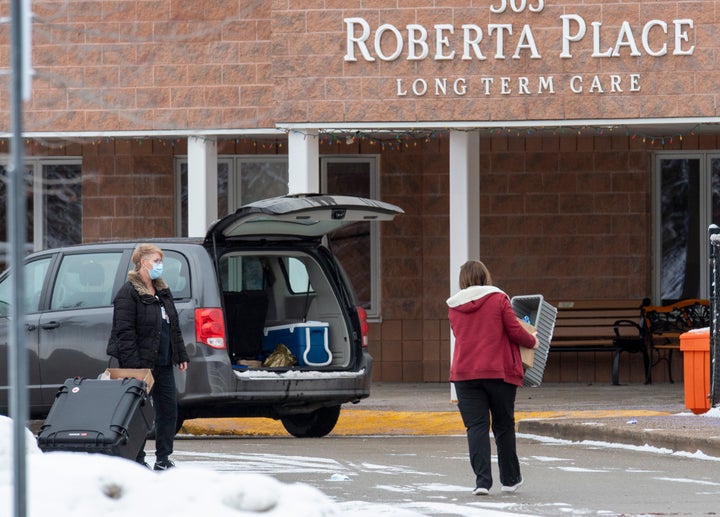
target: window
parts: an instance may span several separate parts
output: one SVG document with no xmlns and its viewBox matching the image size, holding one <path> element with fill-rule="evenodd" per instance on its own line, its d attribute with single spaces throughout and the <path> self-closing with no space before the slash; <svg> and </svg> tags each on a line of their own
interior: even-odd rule
<svg viewBox="0 0 720 517">
<path fill-rule="evenodd" d="M 29 158 L 26 161 L 27 199 L 27 216 L 26 221 L 28 250 L 51 248 L 82 243 L 82 198 L 81 165 L 80 159 Z M 0 216 L 0 241 L 6 242 L 7 213 L 3 212 Z M 4 206 L 7 206 L 5 181 L 0 183 L 0 195 Z M 7 176 L 6 167 L 0 164 L 0 175 Z M 5 257 L 0 257 L 0 267 L 4 267 Z"/>
<path fill-rule="evenodd" d="M 294 294 L 313 293 L 314 289 L 311 284 L 309 274 L 305 264 L 299 259 L 292 257 L 288 257 L 285 261 L 285 269 L 290 292 Z"/>
<path fill-rule="evenodd" d="M 190 273 L 187 259 L 184 255 L 172 250 L 163 250 L 163 272 L 162 277 L 171 291 L 174 300 L 187 299 L 191 297 L 190 278 Z M 134 265 L 131 261 L 127 272 L 134 269 Z"/>
<path fill-rule="evenodd" d="M 223 217 L 245 204 L 261 199 L 288 194 L 288 169 L 287 156 L 218 156 L 218 216 Z M 380 249 L 379 226 L 376 221 L 354 225 L 333 235 L 332 243 L 333 249 L 355 290 L 360 304 L 367 310 L 369 319 L 376 320 L 380 318 Z M 321 190 L 327 193 L 379 199 L 378 156 L 321 156 Z M 178 200 L 177 217 L 178 224 L 177 233 L 181 236 L 187 236 L 188 199 L 187 194 L 187 158 L 178 158 L 176 163 Z"/>
<path fill-rule="evenodd" d="M 5 209 L 0 211 L 0 241 L 2 248 L 0 248 L 0 270 L 5 269 L 8 265 L 8 255 L 10 247 L 9 238 L 7 234 L 7 227 L 9 220 L 7 192 L 7 181 L 8 171 L 5 165 L 0 164 L 0 203 Z M 26 250 L 31 251 L 34 249 L 33 243 L 33 225 L 32 208 L 33 204 L 32 189 L 30 189 L 32 168 L 27 165 L 26 170 L 25 179 L 27 184 L 26 189 L 26 206 L 27 206 L 25 223 L 26 227 L 26 240 L 24 244 Z"/>
<path fill-rule="evenodd" d="M 275 279 L 272 272 L 270 261 L 279 261 L 284 275 L 288 290 L 292 294 L 315 293 L 314 289 L 310 282 L 309 272 L 305 263 L 300 259 L 295 257 L 279 256 L 226 255 L 220 258 L 220 266 L 221 284 L 224 292 L 257 291 L 263 290 L 268 286 L 274 285 Z"/>
<path fill-rule="evenodd" d="M 32 313 L 38 311 L 43 286 L 51 258 L 47 257 L 24 264 L 25 283 L 24 288 L 24 313 Z M 0 284 L 0 317 L 5 317 L 9 316 L 9 308 L 11 304 L 11 284 L 9 276 L 6 276 Z"/>
<path fill-rule="evenodd" d="M 122 253 L 95 253 L 93 254 L 85 254 L 65 255 L 61 262 L 53 289 L 50 309 L 53 310 L 107 306 L 112 304 L 112 291 Z"/>
<path fill-rule="evenodd" d="M 238 207 L 261 199 L 285 195 L 288 191 L 288 167 L 287 158 L 283 156 L 254 156 L 250 157 L 242 156 L 219 156 L 218 161 L 218 217 L 222 217 L 235 211 Z M 188 205 L 187 176 L 188 172 L 187 158 L 181 157 L 176 160 L 176 187 L 178 204 L 176 208 L 177 215 L 176 219 L 177 225 L 176 231 L 179 236 L 187 236 Z"/>
<path fill-rule="evenodd" d="M 265 264 L 266 258 L 253 256 L 235 255 L 228 255 L 221 257 L 219 267 L 223 291 L 236 292 L 252 290 L 251 291 L 263 290 L 271 281 L 265 276 L 268 269 Z"/>
<path fill-rule="evenodd" d="M 287 157 L 274 157 L 246 158 L 240 157 L 235 159 L 234 173 L 230 185 L 232 194 L 230 200 L 231 212 L 239 207 L 255 201 L 267 198 L 282 196 L 288 193 L 288 168 Z"/>
<path fill-rule="evenodd" d="M 189 266 L 186 257 L 174 251 L 164 251 L 163 266 L 163 273 L 162 277 L 168 285 L 172 293 L 175 300 L 182 299 L 187 299 L 191 297 Z"/>
<path fill-rule="evenodd" d="M 37 176 L 35 182 L 35 206 L 41 206 L 41 212 L 35 211 L 35 218 L 43 223 L 42 226 L 37 227 L 34 240 L 36 245 L 40 244 L 41 249 L 53 248 L 82 243 L 82 188 L 81 167 L 79 163 L 64 162 L 52 163 L 39 162 L 35 167 L 36 173 L 40 175 L 39 182 Z"/>
<path fill-rule="evenodd" d="M 369 320 L 377 320 L 380 316 L 380 250 L 379 227 L 377 222 L 368 222 L 353 225 L 336 233 L 332 236 L 333 251 L 342 265 L 357 295 L 359 304 L 367 310 Z M 367 156 L 330 156 L 321 158 L 323 191 L 331 194 L 348 195 L 375 199 L 379 199 L 377 157 Z"/>
<path fill-rule="evenodd" d="M 654 234 L 654 298 L 666 304 L 682 298 L 708 298 L 708 257 L 707 228 L 711 223 L 720 224 L 720 153 L 658 153 L 655 166 L 653 218 Z"/>
</svg>

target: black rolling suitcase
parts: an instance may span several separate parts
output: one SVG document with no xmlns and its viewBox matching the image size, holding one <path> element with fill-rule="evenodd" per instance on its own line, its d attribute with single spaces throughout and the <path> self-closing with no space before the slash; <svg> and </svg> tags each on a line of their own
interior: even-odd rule
<svg viewBox="0 0 720 517">
<path fill-rule="evenodd" d="M 123 457 L 134 460 L 143 444 L 147 433 L 153 424 L 154 412 L 146 391 L 146 382 L 131 378 L 112 380 L 78 379 L 67 379 L 65 384 L 58 390 L 55 401 L 38 435 L 37 442 L 42 451 L 74 451 L 104 454 Z"/>
</svg>

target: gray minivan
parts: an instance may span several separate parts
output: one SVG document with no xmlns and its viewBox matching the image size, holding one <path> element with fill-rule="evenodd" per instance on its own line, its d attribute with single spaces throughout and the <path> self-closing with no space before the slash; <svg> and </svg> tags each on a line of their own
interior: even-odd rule
<svg viewBox="0 0 720 517">
<path fill-rule="evenodd" d="M 188 238 L 96 243 L 44 250 L 27 256 L 25 263 L 25 338 L 28 352 L 30 417 L 45 418 L 53 402 L 58 388 L 68 377 L 95 377 L 111 364 L 105 352 L 112 321 L 112 300 L 132 267 L 131 254 L 138 242 L 153 242 L 164 250 L 164 278 L 173 293 L 190 361 L 187 372 L 176 372 L 179 412 L 178 429 L 184 419 L 221 416 L 279 418 L 288 432 L 297 437 L 324 436 L 335 427 L 342 403 L 356 402 L 369 395 L 373 361 L 367 351 L 367 326 L 364 309 L 358 306 L 352 286 L 330 247 L 330 233 L 353 223 L 391 220 L 403 210 L 385 202 L 348 196 L 304 195 L 268 199 L 249 204 L 212 224 L 204 240 Z M 0 414 L 8 413 L 8 303 L 11 296 L 7 270 L 0 279 Z M 268 357 L 282 350 L 285 362 L 268 363 Z"/>
</svg>

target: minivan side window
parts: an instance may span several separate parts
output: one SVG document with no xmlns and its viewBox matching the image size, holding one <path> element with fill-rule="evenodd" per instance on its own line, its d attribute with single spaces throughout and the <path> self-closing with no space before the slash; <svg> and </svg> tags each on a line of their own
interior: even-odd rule
<svg viewBox="0 0 720 517">
<path fill-rule="evenodd" d="M 287 279 L 290 290 L 291 293 L 298 294 L 311 292 L 314 292 L 314 289 L 310 282 L 309 274 L 305 265 L 301 260 L 293 257 L 288 257 L 285 264 Z"/>
<path fill-rule="evenodd" d="M 25 313 L 38 312 L 41 293 L 51 259 L 50 257 L 40 259 L 24 264 L 25 282 L 24 291 Z M 10 277 L 6 276 L 0 283 L 0 317 L 8 317 L 11 301 L 12 294 L 10 288 L 11 286 Z"/>
<path fill-rule="evenodd" d="M 62 259 L 53 288 L 50 310 L 55 310 L 76 308 L 99 307 L 111 305 L 112 290 L 122 253 L 116 252 L 112 253 L 96 253 L 65 255 Z"/>
</svg>

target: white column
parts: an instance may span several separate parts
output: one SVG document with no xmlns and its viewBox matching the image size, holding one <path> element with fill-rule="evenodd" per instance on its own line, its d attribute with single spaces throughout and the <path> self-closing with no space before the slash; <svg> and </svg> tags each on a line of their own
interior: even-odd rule
<svg viewBox="0 0 720 517">
<path fill-rule="evenodd" d="M 288 162 L 289 166 L 288 183 L 288 194 L 309 193 L 320 193 L 319 156 L 319 142 L 317 130 L 303 130 L 302 132 L 292 131 L 288 134 Z"/>
<path fill-rule="evenodd" d="M 468 132 L 451 130 L 449 148 L 449 196 L 450 212 L 449 216 L 450 236 L 450 294 L 459 292 L 458 280 L 460 267 L 468 260 L 480 259 L 480 217 L 479 196 L 480 192 L 479 147 L 479 135 L 476 131 Z M 450 341 L 451 345 L 451 360 L 453 355 L 455 340 L 451 331 Z M 456 401 L 455 386 L 451 384 L 451 400 Z"/>
<path fill-rule="evenodd" d="M 189 137 L 187 145 L 188 149 L 188 237 L 204 237 L 210 224 L 218 218 L 217 197 L 217 142 L 215 138 L 209 137 Z"/>
<path fill-rule="evenodd" d="M 480 216 L 479 197 L 480 191 L 479 172 L 479 135 L 477 131 L 468 132 L 451 130 L 449 149 L 450 153 L 449 190 L 450 214 L 450 293 L 454 294 L 459 290 L 458 283 L 459 267 L 468 260 L 480 259 Z"/>
</svg>

